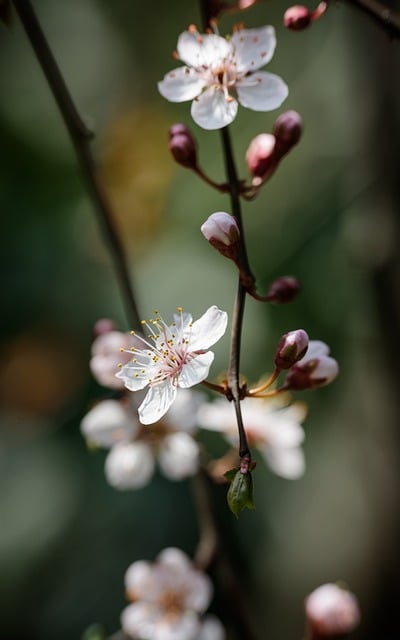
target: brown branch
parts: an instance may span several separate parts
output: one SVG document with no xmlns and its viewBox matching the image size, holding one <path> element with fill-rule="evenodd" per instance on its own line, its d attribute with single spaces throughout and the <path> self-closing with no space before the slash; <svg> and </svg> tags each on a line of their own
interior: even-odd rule
<svg viewBox="0 0 400 640">
<path fill-rule="evenodd" d="M 16 10 L 57 104 L 73 145 L 93 202 L 97 211 L 99 223 L 110 251 L 118 281 L 121 289 L 129 323 L 133 326 L 139 326 L 140 320 L 128 269 L 124 250 L 116 228 L 110 204 L 98 176 L 90 145 L 93 134 L 82 120 L 74 103 L 37 18 L 33 8 L 29 0 L 12 0 Z"/>
<path fill-rule="evenodd" d="M 394 11 L 387 6 L 375 0 L 341 0 L 352 7 L 361 11 L 367 15 L 381 27 L 385 30 L 388 35 L 393 38 L 400 39 L 400 18 Z"/>
</svg>

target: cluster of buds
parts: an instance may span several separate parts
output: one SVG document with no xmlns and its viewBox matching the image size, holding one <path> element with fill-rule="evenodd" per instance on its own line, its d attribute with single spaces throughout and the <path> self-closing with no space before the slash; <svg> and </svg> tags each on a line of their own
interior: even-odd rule
<svg viewBox="0 0 400 640">
<path fill-rule="evenodd" d="M 283 157 L 298 143 L 301 137 L 303 128 L 303 124 L 301 116 L 295 111 L 291 110 L 280 115 L 275 122 L 273 126 L 272 133 L 262 133 L 256 136 L 251 142 L 246 153 L 246 161 L 248 169 L 252 177 L 252 187 L 259 187 L 273 175 Z"/>
<path fill-rule="evenodd" d="M 275 366 L 277 371 L 288 370 L 283 388 L 287 390 L 298 390 L 314 389 L 329 384 L 337 377 L 339 370 L 337 361 L 329 355 L 330 351 L 328 345 L 321 341 L 309 340 L 307 333 L 303 329 L 298 329 L 285 334 L 282 338 L 278 346 L 275 356 Z"/>
<path fill-rule="evenodd" d="M 312 12 L 305 5 L 294 5 L 287 9 L 284 15 L 283 22 L 285 27 L 290 30 L 297 31 L 301 31 L 307 28 L 324 14 L 328 7 L 328 2 L 322 1 Z"/>
</svg>

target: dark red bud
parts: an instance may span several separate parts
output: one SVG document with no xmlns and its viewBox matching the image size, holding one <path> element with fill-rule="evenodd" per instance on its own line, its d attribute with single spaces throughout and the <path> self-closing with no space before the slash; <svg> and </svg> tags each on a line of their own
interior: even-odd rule
<svg viewBox="0 0 400 640">
<path fill-rule="evenodd" d="M 179 123 L 172 126 L 169 131 L 169 148 L 176 162 L 187 168 L 195 168 L 197 165 L 197 159 L 196 142 L 189 130 L 185 125 Z"/>
<path fill-rule="evenodd" d="M 267 294 L 267 298 L 269 302 L 277 304 L 284 304 L 292 302 L 297 295 L 300 289 L 300 285 L 297 279 L 291 276 L 282 276 L 271 283 L 270 287 Z"/>
<path fill-rule="evenodd" d="M 296 111 L 292 110 L 279 115 L 273 126 L 272 132 L 276 139 L 275 154 L 280 158 L 289 152 L 299 141 L 301 137 L 303 129 L 303 122 L 301 116 Z"/>
</svg>

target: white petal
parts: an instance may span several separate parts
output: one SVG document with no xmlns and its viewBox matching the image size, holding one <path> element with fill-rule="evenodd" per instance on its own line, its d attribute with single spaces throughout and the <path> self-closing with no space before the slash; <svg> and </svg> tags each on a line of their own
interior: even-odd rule
<svg viewBox="0 0 400 640">
<path fill-rule="evenodd" d="M 237 31 L 232 35 L 231 41 L 235 49 L 235 56 L 237 72 L 246 72 L 256 70 L 268 63 L 271 59 L 275 50 L 276 44 L 275 29 L 271 26 L 266 26 L 256 29 L 245 29 Z"/>
<path fill-rule="evenodd" d="M 158 83 L 158 90 L 163 97 L 172 102 L 181 102 L 191 100 L 200 94 L 202 90 L 206 85 L 205 81 L 195 70 L 188 67 L 180 67 L 171 71 L 164 76 L 163 80 Z"/>
<path fill-rule="evenodd" d="M 212 615 L 207 615 L 204 619 L 200 632 L 196 640 L 225 640 L 226 635 L 224 628 L 219 619 Z"/>
<path fill-rule="evenodd" d="M 149 599 L 154 590 L 155 585 L 154 582 L 154 572 L 150 563 L 141 560 L 133 563 L 129 566 L 125 574 L 124 580 L 127 597 L 132 600 L 141 599 Z"/>
<path fill-rule="evenodd" d="M 151 424 L 156 422 L 161 419 L 168 410 L 176 396 L 177 390 L 176 386 L 168 379 L 167 380 L 159 384 L 150 387 L 145 397 L 138 410 L 139 415 L 139 419 L 142 424 Z"/>
<path fill-rule="evenodd" d="M 197 412 L 199 408 L 205 401 L 205 395 L 199 392 L 194 392 L 188 389 L 179 389 L 175 400 L 165 417 L 165 421 L 175 430 L 184 431 L 192 433 L 197 428 Z"/>
<path fill-rule="evenodd" d="M 213 130 L 222 128 L 228 125 L 235 119 L 238 108 L 238 104 L 236 100 L 227 101 L 223 92 L 220 88 L 210 87 L 201 94 L 193 101 L 191 109 L 191 114 L 194 121 L 201 127 L 207 130 Z"/>
<path fill-rule="evenodd" d="M 123 610 L 121 616 L 121 626 L 124 632 L 131 638 L 140 638 L 144 640 L 152 640 L 156 637 L 155 635 L 156 626 L 159 618 L 163 613 L 161 608 L 155 604 L 143 601 L 139 601 L 130 605 Z"/>
<path fill-rule="evenodd" d="M 130 443 L 121 442 L 114 446 L 109 453 L 105 462 L 105 471 L 107 479 L 110 485 L 120 490 L 129 489 L 136 489 L 147 485 L 150 479 L 153 474 L 155 465 L 153 456 L 148 446 L 140 442 Z"/>
<path fill-rule="evenodd" d="M 132 412 L 120 402 L 116 400 L 104 400 L 97 404 L 83 419 L 81 423 L 81 432 L 90 442 L 100 447 L 109 448 L 118 441 L 130 439 L 137 431 L 138 425 Z"/>
<path fill-rule="evenodd" d="M 325 343 L 321 341 L 317 340 L 311 340 L 308 347 L 307 351 L 305 355 L 299 362 L 304 363 L 310 360 L 320 356 L 324 356 L 329 354 L 330 350 L 329 346 Z"/>
<path fill-rule="evenodd" d="M 292 448 L 266 447 L 260 449 L 268 465 L 275 474 L 287 479 L 296 479 L 303 475 L 305 468 L 304 454 L 301 448 L 294 447 Z"/>
<path fill-rule="evenodd" d="M 214 431 L 223 432 L 233 431 L 235 434 L 237 430 L 237 426 L 235 423 L 235 415 L 233 405 L 224 399 L 220 398 L 211 403 L 202 405 L 199 409 L 197 416 L 198 423 L 203 428 Z"/>
<path fill-rule="evenodd" d="M 186 64 L 190 66 L 199 68 L 204 66 L 208 67 L 217 63 L 227 57 L 232 53 L 232 45 L 224 38 L 215 34 L 201 34 L 185 31 L 179 37 L 177 47 L 177 52 L 180 59 Z"/>
<path fill-rule="evenodd" d="M 197 472 L 199 464 L 199 449 L 198 445 L 192 437 L 184 432 L 176 432 L 164 438 L 159 454 L 158 458 L 160 466 L 165 476 L 172 480 L 180 480 L 186 477 L 194 475 Z"/>
<path fill-rule="evenodd" d="M 185 576 L 188 572 L 192 571 L 192 563 L 188 556 L 181 549 L 174 547 L 168 547 L 159 553 L 156 559 L 157 565 L 159 565 L 170 570 L 171 578 L 171 585 L 166 585 L 172 587 L 175 581 L 174 578 L 177 574 L 181 574 Z"/>
<path fill-rule="evenodd" d="M 140 636 L 141 640 L 196 640 L 200 625 L 198 617 L 194 612 L 186 610 L 177 616 L 170 616 L 168 611 L 161 620 L 159 620 L 150 637 L 143 638 Z"/>
<path fill-rule="evenodd" d="M 124 382 L 125 387 L 131 391 L 137 391 L 146 387 L 153 374 L 154 368 L 154 363 L 150 355 L 143 351 L 137 351 L 136 357 L 140 362 L 140 366 L 136 363 L 131 362 L 123 366 L 115 376 L 120 379 Z"/>
<path fill-rule="evenodd" d="M 178 383 L 180 387 L 185 388 L 191 387 L 203 381 L 208 376 L 209 370 L 214 359 L 214 353 L 210 351 L 195 357 L 188 363 L 184 365 L 178 379 Z"/>
<path fill-rule="evenodd" d="M 199 613 L 203 613 L 209 606 L 213 593 L 213 586 L 209 577 L 200 571 L 192 571 L 188 577 L 185 593 L 184 603 L 187 608 L 198 612 Z"/>
<path fill-rule="evenodd" d="M 271 448 L 287 448 L 299 446 L 304 440 L 304 430 L 300 425 L 285 418 L 285 409 L 281 410 L 282 416 L 277 412 L 278 415 L 270 414 L 270 416 L 265 415 L 265 421 L 264 436 L 266 441 Z"/>
<path fill-rule="evenodd" d="M 228 318 L 228 314 L 214 305 L 207 310 L 200 318 L 193 323 L 190 341 L 190 351 L 205 350 L 216 343 L 224 334 L 226 330 Z"/>
<path fill-rule="evenodd" d="M 240 80 L 236 84 L 236 88 L 239 102 L 245 107 L 258 111 L 269 111 L 277 108 L 281 105 L 288 95 L 288 88 L 284 81 L 278 76 L 274 74 L 258 71 Z"/>
</svg>

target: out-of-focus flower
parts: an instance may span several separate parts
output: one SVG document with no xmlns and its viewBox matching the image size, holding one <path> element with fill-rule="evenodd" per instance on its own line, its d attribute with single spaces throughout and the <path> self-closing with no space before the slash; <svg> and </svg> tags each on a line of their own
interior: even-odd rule
<svg viewBox="0 0 400 640">
<path fill-rule="evenodd" d="M 360 621 L 360 612 L 357 599 L 355 595 L 349 591 L 332 583 L 328 583 L 321 586 L 314 590 L 305 600 L 305 608 L 307 620 L 313 638 L 338 638 L 345 637 L 357 627 Z"/>
<path fill-rule="evenodd" d="M 284 383 L 286 388 L 294 390 L 314 389 L 328 384 L 336 378 L 339 372 L 339 367 L 337 361 L 333 358 L 329 356 L 330 350 L 327 344 L 321 341 L 310 341 L 307 351 L 304 357 L 300 360 L 289 370 Z"/>
<path fill-rule="evenodd" d="M 275 29 L 269 25 L 255 29 L 238 29 L 228 40 L 216 34 L 200 34 L 193 26 L 179 36 L 177 47 L 177 56 L 185 65 L 169 72 L 157 85 L 162 96 L 172 102 L 180 102 L 192 100 L 191 114 L 195 122 L 204 129 L 217 129 L 227 126 L 235 119 L 238 108 L 238 101 L 242 106 L 258 111 L 268 111 L 278 108 L 288 95 L 288 87 L 278 75 L 258 70 L 271 60 L 276 46 Z"/>
<path fill-rule="evenodd" d="M 130 335 L 119 331 L 108 331 L 99 335 L 95 339 L 92 344 L 90 367 L 92 373 L 97 382 L 103 386 L 113 389 L 124 389 L 124 383 L 115 376 L 118 371 L 120 363 L 126 364 L 132 358 L 127 354 L 134 342 Z M 127 350 L 121 353 L 121 349 Z"/>
<path fill-rule="evenodd" d="M 258 449 L 273 472 L 280 476 L 290 479 L 295 479 L 302 475 L 305 467 L 304 456 L 301 446 L 304 438 L 304 432 L 301 424 L 306 415 L 306 406 L 299 401 L 287 406 L 287 398 L 281 395 L 275 398 L 246 398 L 241 403 L 243 421 L 245 428 L 249 445 Z M 199 410 L 198 417 L 199 426 L 222 433 L 232 445 L 236 446 L 238 441 L 236 416 L 233 405 L 221 397 L 212 403 L 202 405 Z"/>
<path fill-rule="evenodd" d="M 125 576 L 126 597 L 134 602 L 124 609 L 121 616 L 121 625 L 124 632 L 133 639 L 148 640 L 223 640 L 225 634 L 219 620 L 213 616 L 202 617 L 210 602 L 213 592 L 212 583 L 206 574 L 194 568 L 189 558 L 180 549 L 168 548 L 160 553 L 153 564 L 143 561 L 134 562 L 128 569 Z"/>
<path fill-rule="evenodd" d="M 185 312 L 179 307 L 171 325 L 167 325 L 158 313 L 147 323 L 143 321 L 143 326 L 147 331 L 147 339 L 137 335 L 144 347 L 130 349 L 131 362 L 122 366 L 117 376 L 130 391 L 137 391 L 149 387 L 148 391 L 138 410 L 140 422 L 144 424 L 151 424 L 161 419 L 176 398 L 177 388 L 189 388 L 203 381 L 207 376 L 215 355 L 207 349 L 220 339 L 226 330 L 227 322 L 227 313 L 212 305 L 201 318 L 194 322 L 191 315 Z"/>
<path fill-rule="evenodd" d="M 175 402 L 162 421 L 145 428 L 138 422 L 136 410 L 126 401 L 105 400 L 96 405 L 82 420 L 81 430 L 89 444 L 110 449 L 105 462 L 105 474 L 110 485 L 118 489 L 137 489 L 147 485 L 154 473 L 156 458 L 162 472 L 168 479 L 176 481 L 195 474 L 199 465 L 199 446 L 193 436 L 196 425 L 196 414 L 199 406 L 202 402 L 202 395 L 188 390 L 180 390 Z"/>
</svg>

